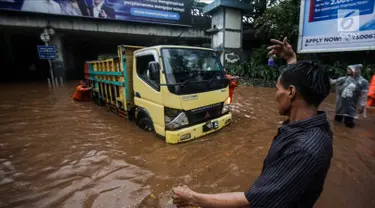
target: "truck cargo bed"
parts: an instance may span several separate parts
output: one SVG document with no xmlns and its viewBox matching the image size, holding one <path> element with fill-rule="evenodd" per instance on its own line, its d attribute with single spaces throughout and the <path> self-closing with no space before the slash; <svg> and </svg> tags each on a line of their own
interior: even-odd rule
<svg viewBox="0 0 375 208">
<path fill-rule="evenodd" d="M 133 67 L 133 55 L 135 51 L 143 47 L 122 45 L 118 47 L 118 57 L 104 60 L 90 61 L 86 61 L 85 72 L 85 78 L 89 80 L 90 85 L 93 89 L 93 98 L 96 102 L 107 106 L 111 110 L 116 112 L 123 117 L 127 117 L 128 113 L 134 105 L 134 96 L 132 75 Z"/>
</svg>

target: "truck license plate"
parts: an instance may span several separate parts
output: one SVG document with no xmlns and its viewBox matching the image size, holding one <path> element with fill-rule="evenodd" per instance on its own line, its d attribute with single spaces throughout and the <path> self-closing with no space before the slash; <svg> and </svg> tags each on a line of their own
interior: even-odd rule
<svg viewBox="0 0 375 208">
<path fill-rule="evenodd" d="M 218 121 L 208 121 L 203 127 L 203 131 L 206 132 L 214 129 L 218 129 L 219 128 L 219 124 Z"/>
</svg>

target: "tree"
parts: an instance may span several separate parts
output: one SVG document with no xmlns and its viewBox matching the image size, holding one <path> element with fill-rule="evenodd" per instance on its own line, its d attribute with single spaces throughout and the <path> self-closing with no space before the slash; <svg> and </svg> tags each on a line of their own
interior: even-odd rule
<svg viewBox="0 0 375 208">
<path fill-rule="evenodd" d="M 280 0 L 247 0 L 247 2 L 245 3 L 249 3 L 254 5 L 255 6 L 254 11 L 253 17 L 256 18 L 260 16 L 266 11 L 267 7 L 270 7 L 276 4 Z M 242 1 L 246 1 L 246 0 L 242 0 Z"/>
<path fill-rule="evenodd" d="M 268 41 L 269 38 L 280 38 L 287 37 L 295 45 L 297 42 L 299 29 L 299 8 L 300 0 L 285 0 L 280 2 L 274 3 L 274 5 L 266 9 L 262 15 L 258 17 L 255 21 L 255 26 L 257 30 L 256 33 L 258 38 L 262 38 Z"/>
</svg>

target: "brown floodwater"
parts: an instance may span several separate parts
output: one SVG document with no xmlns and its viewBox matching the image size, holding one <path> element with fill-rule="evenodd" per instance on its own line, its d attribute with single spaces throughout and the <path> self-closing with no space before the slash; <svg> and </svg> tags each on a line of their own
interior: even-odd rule
<svg viewBox="0 0 375 208">
<path fill-rule="evenodd" d="M 172 207 L 170 199 L 170 191 L 172 187 L 185 184 L 195 190 L 207 193 L 237 191 L 246 191 L 260 173 L 263 161 L 278 127 L 284 118 L 279 116 L 275 108 L 274 89 L 267 88 L 239 87 L 235 93 L 234 102 L 234 120 L 230 126 L 218 132 L 200 139 L 179 145 L 169 145 L 152 134 L 144 132 L 131 123 L 90 102 L 77 103 L 70 100 L 75 86 L 71 85 L 54 90 L 49 90 L 46 84 L 27 84 L 0 84 L 0 207 L 123 207 Z M 375 113 L 364 119 L 358 120 L 356 129 L 348 129 L 341 124 L 331 123 L 334 134 L 334 158 L 321 196 L 316 207 L 356 207 L 371 208 L 375 207 Z M 332 122 L 334 109 L 334 94 L 322 106 Z"/>
</svg>

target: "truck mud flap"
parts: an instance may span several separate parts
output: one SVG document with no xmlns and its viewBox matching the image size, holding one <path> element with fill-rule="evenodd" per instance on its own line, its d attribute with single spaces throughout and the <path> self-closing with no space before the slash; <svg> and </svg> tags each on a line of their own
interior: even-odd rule
<svg viewBox="0 0 375 208">
<path fill-rule="evenodd" d="M 120 109 L 118 109 L 118 115 L 123 118 L 127 119 L 127 113 L 124 111 Z"/>
</svg>

